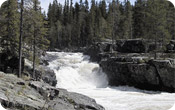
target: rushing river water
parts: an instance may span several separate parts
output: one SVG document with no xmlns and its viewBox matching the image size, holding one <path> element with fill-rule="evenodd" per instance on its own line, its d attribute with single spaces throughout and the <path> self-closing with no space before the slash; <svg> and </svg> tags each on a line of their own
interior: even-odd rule
<svg viewBox="0 0 175 110">
<path fill-rule="evenodd" d="M 56 74 L 58 83 L 57 82 L 57 87 L 66 89 L 69 91 L 80 93 L 88 96 L 95 99 L 98 103 L 105 107 L 106 110 L 168 110 L 172 107 L 175 102 L 175 93 L 168 93 L 162 92 L 164 93 L 157 92 L 140 90 L 132 87 L 123 86 L 119 87 L 112 87 L 108 86 L 108 83 L 107 76 L 103 73 L 98 64 L 90 62 L 88 56 L 85 56 L 81 53 L 75 53 L 55 52 L 48 52 L 47 59 L 49 59 L 49 68 L 53 69 Z"/>
</svg>

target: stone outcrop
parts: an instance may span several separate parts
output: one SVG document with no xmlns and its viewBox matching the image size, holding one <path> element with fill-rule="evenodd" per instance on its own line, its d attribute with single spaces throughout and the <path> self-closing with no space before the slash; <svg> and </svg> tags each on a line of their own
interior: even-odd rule
<svg viewBox="0 0 175 110">
<path fill-rule="evenodd" d="M 25 81 L 21 79 L 16 77 L 15 75 L 7 74 L 0 72 L 0 102 L 1 102 L 3 106 L 9 110 L 104 110 L 104 108 L 96 103 L 95 100 L 90 98 L 86 96 L 75 93 L 68 92 L 67 90 L 53 87 L 48 84 L 43 82 L 33 81 Z"/>
<path fill-rule="evenodd" d="M 122 53 L 146 53 L 154 50 L 155 49 L 153 44 L 141 39 L 133 39 L 129 40 L 119 40 L 115 41 L 114 45 L 113 43 L 113 46 L 111 42 L 103 42 L 97 43 L 87 48 L 85 52 L 83 53 L 90 56 L 91 56 L 91 61 L 95 61 L 100 62 L 103 57 L 109 57 L 110 53 L 114 51 L 116 51 Z"/>
<path fill-rule="evenodd" d="M 175 91 L 175 67 L 171 64 L 169 60 L 147 60 L 147 58 L 123 58 L 122 57 L 122 61 L 120 58 L 114 58 L 114 57 L 100 62 L 100 65 L 105 73 L 106 73 L 109 79 L 109 84 L 113 86 L 125 85 L 134 86 L 142 89 L 155 90 L 160 90 L 164 91 L 173 92 Z"/>
<path fill-rule="evenodd" d="M 175 53 L 175 40 L 171 40 L 170 42 L 166 47 L 166 52 L 171 53 Z"/>
<path fill-rule="evenodd" d="M 175 54 L 171 53 L 157 53 L 157 59 L 159 60 L 154 60 L 154 56 L 155 56 L 154 52 L 155 46 L 153 42 L 147 42 L 144 40 L 136 39 L 134 40 L 117 40 L 115 45 L 114 43 L 113 47 L 109 42 L 96 43 L 96 44 L 89 47 L 84 54 L 86 54 L 90 56 L 91 57 L 91 61 L 94 61 L 99 63 L 103 70 L 107 75 L 109 79 L 109 84 L 113 86 L 125 85 L 134 86 L 143 89 L 154 90 L 158 90 L 171 92 L 175 92 Z M 170 49 L 174 49 L 175 44 L 174 40 L 169 42 L 174 46 Z"/>
<path fill-rule="evenodd" d="M 147 52 L 148 48 L 148 44 L 145 43 L 147 42 L 141 39 L 132 39 L 130 40 L 118 40 L 116 41 L 117 49 L 118 52 L 127 53 L 143 53 Z"/>
<path fill-rule="evenodd" d="M 51 70 L 47 67 L 46 67 L 48 63 L 44 64 L 41 65 L 37 66 L 36 65 L 35 72 L 35 77 L 37 81 L 43 80 L 46 84 L 47 83 L 52 86 L 56 86 L 57 83 L 56 76 L 53 70 Z M 30 60 L 25 59 L 24 73 L 29 76 L 32 77 L 33 70 L 32 66 L 32 62 L 28 61 Z"/>
</svg>

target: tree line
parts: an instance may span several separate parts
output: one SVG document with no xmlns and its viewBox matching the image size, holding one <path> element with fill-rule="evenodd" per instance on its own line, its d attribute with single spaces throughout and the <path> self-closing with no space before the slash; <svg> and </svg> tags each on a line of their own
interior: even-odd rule
<svg viewBox="0 0 175 110">
<path fill-rule="evenodd" d="M 64 5 L 60 4 L 57 0 L 53 0 L 53 2 L 49 6 L 47 15 L 42 11 L 39 0 L 6 0 L 0 8 L 0 51 L 6 52 L 12 56 L 15 55 L 20 57 L 25 56 L 32 57 L 33 63 L 33 72 L 34 74 L 35 66 L 37 49 L 47 50 L 49 48 L 57 48 L 61 49 L 68 48 L 74 48 L 88 46 L 96 42 L 101 41 L 105 39 L 110 39 L 114 40 L 121 39 L 132 39 L 139 38 L 146 39 L 151 41 L 155 41 L 155 45 L 158 42 L 165 43 L 170 40 L 175 38 L 175 10 L 173 4 L 165 0 L 136 0 L 135 5 L 131 5 L 130 0 L 124 0 L 124 2 L 117 0 L 106 1 L 104 0 L 98 1 L 92 0 L 89 3 L 88 0 L 81 0 L 73 4 L 73 0 L 65 0 Z M 32 49 L 33 53 L 30 53 Z"/>
<path fill-rule="evenodd" d="M 175 10 L 173 4 L 165 0 L 136 0 L 135 5 L 131 5 L 130 0 L 125 0 L 122 2 L 118 0 L 113 0 L 109 1 L 102 0 L 98 2 L 94 0 L 89 1 L 87 0 L 81 0 L 73 4 L 73 0 L 65 0 L 64 5 L 60 4 L 57 0 L 53 0 L 53 2 L 49 6 L 47 16 L 46 13 L 41 11 L 40 3 L 39 0 L 24 0 L 23 25 L 23 45 L 28 45 L 31 49 L 35 50 L 35 46 L 36 46 L 42 49 L 55 48 L 66 48 L 81 47 L 90 45 L 95 42 L 100 41 L 104 39 L 110 39 L 114 40 L 119 39 L 128 39 L 141 38 L 165 42 L 171 39 L 175 39 L 175 33 L 174 35 L 175 27 Z M 17 0 L 8 0 L 3 3 L 0 9 L 0 35 L 1 47 L 6 48 L 5 50 L 9 50 L 13 54 L 17 54 L 18 51 L 20 30 L 20 2 Z"/>
<path fill-rule="evenodd" d="M 113 0 L 109 1 L 102 0 L 98 2 L 94 0 L 91 0 L 90 4 L 87 0 L 81 0 L 73 5 L 72 0 L 65 0 L 64 6 L 55 0 L 49 6 L 47 17 L 48 23 L 48 38 L 50 42 L 50 48 L 58 48 L 87 46 L 95 42 L 100 41 L 104 39 L 110 39 L 114 40 L 119 39 L 130 39 L 141 38 L 155 41 L 161 41 L 163 44 L 171 39 L 175 39 L 175 33 L 174 35 L 175 27 L 175 10 L 173 4 L 165 0 L 136 0 L 135 5 L 131 5 L 130 0 L 125 0 L 122 2 L 118 0 Z"/>
<path fill-rule="evenodd" d="M 3 60 L 9 60 L 8 56 L 9 57 L 14 58 L 18 58 L 19 62 L 19 72 L 18 76 L 21 77 L 21 75 L 22 57 L 27 57 L 32 59 L 29 60 L 33 60 L 33 75 L 35 75 L 35 68 L 37 48 L 43 50 L 47 50 L 47 49 L 49 45 L 49 41 L 47 38 L 47 29 L 45 25 L 46 23 L 46 19 L 44 15 L 41 10 L 40 3 L 38 0 L 20 0 L 22 1 L 14 0 L 6 0 L 2 5 L 0 9 L 0 53 L 4 53 L 7 54 L 7 58 Z"/>
</svg>

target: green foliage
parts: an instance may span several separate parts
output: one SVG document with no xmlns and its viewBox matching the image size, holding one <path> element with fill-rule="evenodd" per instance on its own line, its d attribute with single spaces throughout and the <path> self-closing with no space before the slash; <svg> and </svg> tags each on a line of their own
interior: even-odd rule
<svg viewBox="0 0 175 110">
<path fill-rule="evenodd" d="M 0 36 L 2 37 L 1 41 L 3 49 L 4 48 L 6 49 L 4 50 L 9 50 L 13 53 L 11 54 L 16 54 L 16 53 L 18 49 L 18 45 L 19 29 L 19 19 L 18 4 L 17 0 L 7 0 L 7 1 L 3 3 L 0 9 L 0 14 L 1 18 L 0 23 Z"/>
<path fill-rule="evenodd" d="M 65 0 L 64 6 L 57 2 L 57 0 L 53 0 L 53 3 L 49 5 L 47 16 L 41 12 L 41 9 L 39 0 L 25 0 L 24 16 L 23 45 L 28 45 L 32 49 L 35 41 L 36 46 L 41 49 L 54 48 L 71 48 L 91 45 L 97 41 L 100 41 L 104 39 L 110 39 L 114 40 L 119 39 L 142 38 L 154 41 L 162 44 L 163 45 L 171 39 L 175 39 L 175 18 L 174 9 L 173 5 L 165 0 L 136 0 L 135 5 L 132 6 L 129 0 L 124 0 L 124 2 L 117 0 L 112 0 L 108 3 L 104 0 L 99 1 L 91 0 L 91 4 L 86 0 L 82 0 L 78 3 L 73 4 L 72 0 Z M 18 45 L 19 29 L 19 13 L 18 4 L 17 0 L 8 0 L 3 3 L 0 9 L 0 34 L 1 46 L 7 50 L 12 50 L 12 54 L 13 53 L 17 52 Z"/>
<path fill-rule="evenodd" d="M 24 0 L 25 4 L 24 12 L 23 17 L 24 18 L 23 23 L 23 43 L 21 43 L 25 46 L 31 47 L 32 49 L 34 37 L 34 31 L 35 29 L 37 33 L 36 38 L 36 43 L 38 48 L 45 50 L 48 48 L 50 41 L 46 39 L 47 35 L 47 31 L 48 29 L 44 26 L 47 24 L 46 17 L 42 14 L 41 9 L 42 8 L 38 5 L 40 4 L 38 0 L 28 0 Z M 4 51 L 10 51 L 12 55 L 17 55 L 19 46 L 18 45 L 19 39 L 20 17 L 19 19 L 20 12 L 18 0 L 6 0 L 2 5 L 0 9 L 0 37 L 1 47 L 2 47 Z M 34 11 L 34 2 L 36 1 L 37 9 L 37 11 Z"/>
</svg>

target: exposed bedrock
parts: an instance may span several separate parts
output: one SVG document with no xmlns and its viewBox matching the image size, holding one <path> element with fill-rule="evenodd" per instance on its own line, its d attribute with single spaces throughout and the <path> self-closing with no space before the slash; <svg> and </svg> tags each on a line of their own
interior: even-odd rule
<svg viewBox="0 0 175 110">
<path fill-rule="evenodd" d="M 150 60 L 147 62 L 142 62 L 144 63 L 138 62 L 137 63 L 131 62 L 122 62 L 117 60 L 117 58 L 109 58 L 108 60 L 102 61 L 101 60 L 100 65 L 105 73 L 106 73 L 109 79 L 109 84 L 113 86 L 124 85 L 134 86 L 142 89 L 155 90 L 159 90 L 171 92 L 174 92 L 175 88 L 175 69 L 172 65 L 168 60 Z"/>
<path fill-rule="evenodd" d="M 85 53 L 91 57 L 91 61 L 94 61 L 99 63 L 103 70 L 107 75 L 109 80 L 109 84 L 113 86 L 125 85 L 134 86 L 143 89 L 154 90 L 158 90 L 171 92 L 175 92 L 175 54 L 173 53 L 157 53 L 157 60 L 154 59 L 154 47 L 155 46 L 150 43 L 145 43 L 145 41 L 136 39 L 137 40 L 118 40 L 112 47 L 112 44 L 108 42 L 96 43 L 98 44 L 93 45 L 86 50 Z"/>
<path fill-rule="evenodd" d="M 41 82 L 37 81 L 25 81 L 19 78 L 18 78 L 14 75 L 10 74 L 6 74 L 2 72 L 0 72 L 0 101 L 3 106 L 9 110 L 104 110 L 103 106 L 98 105 L 95 100 L 83 95 L 76 93 L 68 92 L 67 90 L 53 87 L 46 83 Z"/>
</svg>

